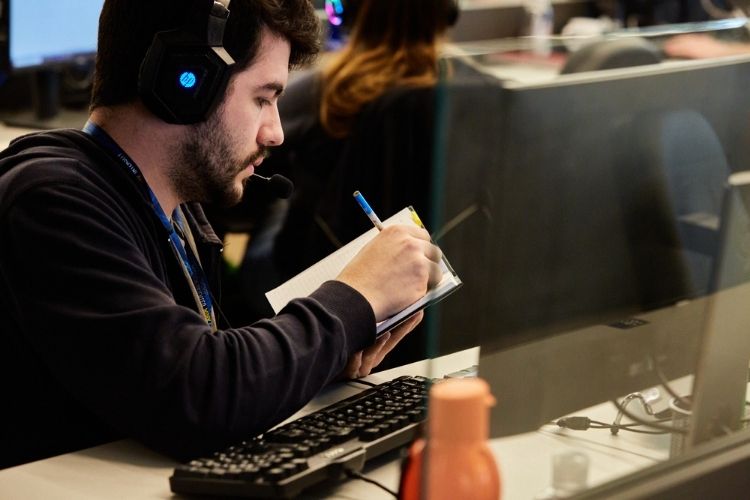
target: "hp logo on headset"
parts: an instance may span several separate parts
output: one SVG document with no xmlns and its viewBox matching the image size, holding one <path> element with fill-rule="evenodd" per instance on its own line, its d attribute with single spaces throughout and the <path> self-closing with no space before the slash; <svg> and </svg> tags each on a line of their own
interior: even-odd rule
<svg viewBox="0 0 750 500">
<path fill-rule="evenodd" d="M 179 83 L 182 88 L 188 90 L 193 89 L 196 85 L 197 81 L 197 77 L 195 73 L 189 70 L 187 71 L 183 71 L 179 76 Z"/>
<path fill-rule="evenodd" d="M 182 95 L 183 98 L 196 99 L 201 93 L 201 89 L 207 76 L 207 71 L 203 68 L 187 66 L 178 63 L 174 70 L 174 76 L 178 92 L 176 94 Z"/>
</svg>

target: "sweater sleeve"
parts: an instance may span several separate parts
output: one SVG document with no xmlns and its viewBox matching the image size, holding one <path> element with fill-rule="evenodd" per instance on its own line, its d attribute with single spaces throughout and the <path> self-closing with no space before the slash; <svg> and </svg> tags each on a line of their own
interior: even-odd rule
<svg viewBox="0 0 750 500">
<path fill-rule="evenodd" d="M 250 326 L 211 333 L 201 316 L 192 309 L 177 303 L 171 290 L 180 276 L 163 271 L 173 264 L 171 254 L 154 244 L 153 229 L 108 197 L 107 190 L 98 192 L 68 183 L 48 183 L 20 193 L 0 214 L 0 282 L 10 303 L 9 310 L 22 335 L 57 380 L 79 402 L 112 427 L 155 448 L 179 458 L 187 458 L 264 431 L 294 413 L 343 370 L 350 356 L 375 341 L 375 318 L 369 303 L 357 291 L 338 281 L 327 282 L 308 297 L 294 300 L 275 317 Z"/>
</svg>

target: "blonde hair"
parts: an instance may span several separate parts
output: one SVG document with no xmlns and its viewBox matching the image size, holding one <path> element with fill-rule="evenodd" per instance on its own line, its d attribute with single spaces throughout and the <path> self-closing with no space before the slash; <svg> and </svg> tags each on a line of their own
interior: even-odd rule
<svg viewBox="0 0 750 500">
<path fill-rule="evenodd" d="M 349 42 L 322 72 L 323 83 L 319 119 L 326 132 L 333 137 L 342 138 L 349 134 L 355 119 L 362 108 L 382 95 L 391 88 L 399 86 L 421 87 L 435 85 L 438 73 L 437 62 L 439 47 L 439 40 L 447 25 L 443 11 L 445 0 L 361 0 Z"/>
</svg>

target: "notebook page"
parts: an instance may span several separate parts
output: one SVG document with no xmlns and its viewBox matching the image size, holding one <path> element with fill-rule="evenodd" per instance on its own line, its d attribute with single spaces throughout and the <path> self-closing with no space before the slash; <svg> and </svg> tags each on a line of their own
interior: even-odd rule
<svg viewBox="0 0 750 500">
<path fill-rule="evenodd" d="M 323 282 L 334 279 L 351 260 L 363 246 L 378 234 L 378 230 L 374 227 L 365 233 L 276 288 L 267 292 L 266 296 L 275 313 L 279 312 L 288 302 L 295 298 L 307 296 L 317 289 Z M 383 221 L 383 225 L 402 224 L 413 224 L 412 209 L 406 207 L 391 217 Z"/>
</svg>

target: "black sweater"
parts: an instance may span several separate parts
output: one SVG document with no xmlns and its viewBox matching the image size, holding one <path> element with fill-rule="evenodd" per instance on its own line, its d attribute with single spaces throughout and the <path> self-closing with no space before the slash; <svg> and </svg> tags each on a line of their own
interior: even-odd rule
<svg viewBox="0 0 750 500">
<path fill-rule="evenodd" d="M 342 371 L 350 355 L 375 341 L 375 320 L 371 307 L 358 292 L 339 282 L 328 282 L 309 297 L 293 301 L 277 316 L 249 327 L 224 329 L 213 334 L 198 312 L 189 287 L 163 229 L 141 187 L 119 163 L 81 131 L 60 131 L 28 135 L 16 141 L 0 155 L 0 309 L 3 319 L 0 329 L 0 385 L 3 397 L 0 425 L 0 467 L 130 436 L 182 460 L 260 432 L 290 416 Z M 221 246 L 197 203 L 183 206 L 198 246 L 200 259 L 216 296 Z"/>
</svg>

